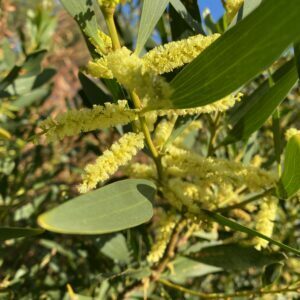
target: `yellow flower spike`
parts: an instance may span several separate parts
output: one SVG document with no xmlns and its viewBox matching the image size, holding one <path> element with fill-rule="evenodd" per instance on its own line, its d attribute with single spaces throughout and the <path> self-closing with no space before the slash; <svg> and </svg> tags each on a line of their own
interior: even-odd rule
<svg viewBox="0 0 300 300">
<path fill-rule="evenodd" d="M 144 135 L 141 133 L 126 133 L 116 142 L 112 145 L 110 150 L 106 150 L 94 163 L 88 164 L 85 168 L 85 172 L 82 177 L 83 183 L 78 187 L 79 193 L 85 193 L 95 188 L 97 184 L 102 182 L 106 180 L 117 171 L 119 167 L 127 164 L 137 153 L 140 150 L 144 147 Z"/>
<path fill-rule="evenodd" d="M 58 115 L 54 120 L 50 117 L 40 123 L 39 127 L 42 129 L 45 134 L 47 141 L 50 142 L 62 139 L 67 136 L 73 136 L 82 132 L 86 132 L 98 129 L 110 128 L 119 124 L 125 125 L 136 119 L 137 119 L 137 111 L 127 108 L 127 100 L 119 100 L 117 104 L 109 103 L 105 103 L 104 106 L 95 106 L 91 109 L 71 110 L 63 114 Z"/>
<path fill-rule="evenodd" d="M 117 5 L 119 4 L 120 0 L 98 0 L 99 6 L 102 7 L 109 8 L 113 8 Z"/>
<path fill-rule="evenodd" d="M 243 94 L 241 93 L 237 93 L 236 95 L 232 94 L 223 98 L 223 99 L 217 101 L 207 105 L 193 108 L 183 109 L 163 110 L 159 110 L 157 114 L 161 116 L 165 115 L 169 116 L 176 115 L 181 115 L 181 116 L 185 115 L 206 114 L 210 114 L 216 112 L 222 112 L 226 111 L 231 108 L 238 102 L 240 101 Z"/>
<path fill-rule="evenodd" d="M 244 0 L 226 0 L 225 9 L 226 7 L 227 15 L 227 19 L 228 23 L 230 23 L 244 2 Z"/>
<path fill-rule="evenodd" d="M 167 214 L 163 214 L 160 219 L 159 226 L 155 243 L 153 245 L 147 257 L 147 259 L 148 263 L 153 264 L 157 263 L 163 256 L 174 228 L 175 228 L 177 222 L 177 218 L 176 215 L 172 214 L 168 215 Z"/>
<path fill-rule="evenodd" d="M 169 72 L 190 62 L 197 57 L 200 53 L 217 39 L 221 34 L 214 34 L 210 36 L 197 35 L 175 42 L 171 42 L 157 47 L 149 51 L 143 58 L 143 68 L 147 71 L 151 70 L 157 74 L 161 74 Z"/>
<path fill-rule="evenodd" d="M 86 69 L 87 73 L 96 78 L 101 78 L 112 79 L 113 77 L 113 75 L 111 71 L 108 67 L 107 65 L 107 61 L 105 57 L 103 57 L 101 58 L 93 61 L 89 61 L 87 66 Z"/>
<path fill-rule="evenodd" d="M 285 133 L 285 137 L 287 141 L 292 137 L 295 135 L 300 134 L 300 130 L 299 130 L 295 128 L 289 128 Z"/>
<path fill-rule="evenodd" d="M 274 222 L 276 217 L 276 213 L 277 209 L 278 199 L 272 196 L 271 196 L 263 198 L 264 202 L 260 205 L 260 210 L 258 213 L 256 217 L 255 224 L 256 224 L 255 229 L 259 232 L 263 234 L 268 237 L 272 237 L 273 230 L 274 226 Z M 265 240 L 258 237 L 255 237 L 253 241 L 256 249 L 261 250 L 262 248 L 266 248 L 269 242 Z"/>
<path fill-rule="evenodd" d="M 169 105 L 168 101 L 171 95 L 171 89 L 168 83 L 161 77 L 150 71 L 143 70 L 143 62 L 140 58 L 125 47 L 122 48 L 113 52 L 108 54 L 106 58 L 108 67 L 111 71 L 114 77 L 126 88 L 131 91 L 135 91 L 143 100 L 144 104 L 154 105 L 157 108 L 162 107 L 165 105 Z"/>
</svg>

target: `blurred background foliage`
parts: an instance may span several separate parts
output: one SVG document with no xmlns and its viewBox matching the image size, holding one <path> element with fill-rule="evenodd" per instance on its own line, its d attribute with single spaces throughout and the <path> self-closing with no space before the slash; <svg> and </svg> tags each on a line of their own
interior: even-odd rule
<svg viewBox="0 0 300 300">
<path fill-rule="evenodd" d="M 110 82 L 95 82 L 79 71 L 89 61 L 89 52 L 75 21 L 63 10 L 58 1 L 44 0 L 2 0 L 0 16 L 0 222 L 2 227 L 36 227 L 36 217 L 42 212 L 77 195 L 76 186 L 80 179 L 80 171 L 86 163 L 98 155 L 111 144 L 118 134 L 112 129 L 66 139 L 60 143 L 44 145 L 34 145 L 31 140 L 36 131 L 38 123 L 47 117 L 69 109 L 100 104 L 121 92 Z M 46 232 L 38 237 L 1 241 L 0 250 L 0 299 L 117 299 L 117 294 L 125 295 L 124 286 L 134 287 L 135 279 L 141 279 L 150 272 L 142 259 L 149 250 L 153 241 L 150 223 L 123 232 L 99 237 L 67 236 Z M 255 289 L 261 286 L 262 279 L 267 284 L 286 285 L 299 280 L 300 264 L 298 258 L 273 258 L 260 256 L 261 264 L 257 264 L 257 252 L 244 253 L 237 247 L 223 249 L 221 260 L 214 248 L 206 248 L 200 261 L 188 257 L 208 245 L 213 246 L 221 240 L 235 242 L 236 237 L 225 229 L 217 235 L 200 232 L 194 233 L 188 240 L 183 238 L 179 245 L 181 255 L 176 256 L 164 275 L 169 280 L 207 292 L 230 292 L 234 290 Z M 226 148 L 228 158 L 247 162 L 255 160 L 260 155 L 268 158 L 260 164 L 267 166 L 274 162 L 271 122 L 267 124 L 240 148 L 232 144 Z M 296 196 L 280 205 L 279 216 L 276 222 L 274 237 L 292 246 L 299 246 L 299 217 L 300 209 L 299 198 Z M 171 7 L 168 14 L 164 14 L 145 48 L 150 49 L 158 44 L 195 34 Z M 117 7 L 116 20 L 123 44 L 129 48 L 133 47 L 137 33 L 137 24 L 141 9 L 139 0 Z M 299 88 L 295 88 L 282 105 L 282 127 L 298 127 L 300 106 Z M 187 5 L 194 5 L 193 18 L 198 21 L 202 18 L 203 29 L 206 33 L 223 32 L 222 19 L 214 21 L 209 12 L 198 11 L 197 1 L 182 1 Z M 150 285 L 151 299 L 183 299 L 183 293 L 158 284 L 154 290 Z M 186 147 L 194 146 L 201 153 L 207 152 L 202 147 L 209 133 L 203 130 L 188 137 Z M 245 89 L 245 93 L 252 91 L 266 78 L 266 74 L 261 74 Z M 143 299 L 143 293 L 134 293 L 130 299 Z M 208 129 L 213 120 L 204 117 L 204 123 Z M 235 210 L 235 217 L 248 218 Z M 228 262 L 230 256 L 242 259 Z M 184 299 L 198 299 L 198 297 L 188 296 Z M 104 27 L 103 20 L 99 17 L 99 23 Z M 270 267 L 263 272 L 262 268 L 266 265 Z"/>
</svg>

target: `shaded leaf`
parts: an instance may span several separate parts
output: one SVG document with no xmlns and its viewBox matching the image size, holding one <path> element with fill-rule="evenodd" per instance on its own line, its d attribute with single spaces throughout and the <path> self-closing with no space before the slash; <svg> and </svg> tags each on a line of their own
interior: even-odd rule
<svg viewBox="0 0 300 300">
<path fill-rule="evenodd" d="M 299 38 L 300 32 L 300 26 L 297 26 L 300 13 L 300 2 L 296 0 L 287 1 L 279 0 L 275 2 L 272 0 L 265 0 L 259 7 L 244 19 L 231 29 L 226 32 L 218 39 L 206 49 L 193 61 L 188 65 L 172 80 L 171 85 L 174 90 L 172 98 L 173 106 L 177 108 L 183 108 L 194 107 L 208 104 L 217 100 L 235 91 L 267 67 L 294 41 Z"/>
<path fill-rule="evenodd" d="M 300 78 L 300 42 L 298 42 L 294 44 L 294 52 L 296 65 L 298 73 L 298 77 Z"/>
<path fill-rule="evenodd" d="M 223 245 L 219 245 L 208 247 L 203 248 L 197 253 L 191 257 L 202 263 L 215 266 L 221 268 L 225 270 L 243 270 L 248 269 L 252 267 L 261 268 L 266 265 L 286 259 L 284 255 L 280 253 L 266 253 L 259 251 L 252 247 L 247 247 L 237 244 L 225 244 Z"/>
<path fill-rule="evenodd" d="M 9 227 L 1 227 L 0 230 L 0 239 L 1 241 L 5 240 L 18 238 L 23 237 L 28 237 L 38 235 L 44 232 L 44 230 L 43 229 L 35 228 L 27 228 Z"/>
<path fill-rule="evenodd" d="M 60 233 L 77 234 L 101 234 L 113 232 L 137 226 L 148 221 L 152 216 L 153 212 L 151 202 L 155 193 L 155 187 L 152 182 L 145 180 L 139 180 L 129 179 L 113 183 L 96 190 L 80 196 L 65 203 L 39 216 L 38 221 L 39 225 L 47 230 Z"/>
<path fill-rule="evenodd" d="M 276 262 L 266 266 L 264 270 L 264 272 L 262 276 L 262 285 L 264 286 L 268 286 L 274 284 L 279 278 L 281 274 L 284 264 L 280 262 Z"/>
</svg>

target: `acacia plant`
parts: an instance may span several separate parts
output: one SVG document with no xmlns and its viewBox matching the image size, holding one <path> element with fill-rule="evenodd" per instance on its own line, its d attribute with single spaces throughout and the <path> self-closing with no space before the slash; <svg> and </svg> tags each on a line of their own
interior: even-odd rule
<svg viewBox="0 0 300 300">
<path fill-rule="evenodd" d="M 300 132 L 295 128 L 296 120 L 289 108 L 293 101 L 300 101 L 295 86 L 298 79 L 299 65 L 300 0 L 248 0 L 224 0 L 225 15 L 215 24 L 207 12 L 201 18 L 196 1 L 162 0 L 134 1 L 127 5 L 126 1 L 110 0 L 89 1 L 83 0 L 61 0 L 64 6 L 77 22 L 84 35 L 92 57 L 81 76 L 102 90 L 102 97 L 94 96 L 92 108 L 75 109 L 40 122 L 38 139 L 54 142 L 89 131 L 102 130 L 115 127 L 120 137 L 94 161 L 86 165 L 78 191 L 81 195 L 39 216 L 37 224 L 49 231 L 66 234 L 97 235 L 127 230 L 127 234 L 136 232 L 128 229 L 140 225 L 144 233 L 139 244 L 127 242 L 131 260 L 126 269 L 105 280 L 107 286 L 100 291 L 104 298 L 121 299 L 125 298 L 176 299 L 250 297 L 279 294 L 296 295 L 299 288 L 299 276 L 294 271 L 291 262 L 297 263 L 296 255 L 300 254 L 292 231 L 287 232 L 283 225 L 290 217 L 292 226 L 297 224 L 292 212 L 293 205 L 299 201 L 300 175 Z M 141 8 L 137 37 L 129 40 L 136 21 L 127 17 Z M 239 270 L 247 280 L 234 281 L 234 271 Z M 100 20 L 105 20 L 106 28 L 98 26 Z M 70 298 L 76 296 L 69 285 Z M 106 184 L 113 175 L 115 183 Z M 119 24 L 127 20 L 127 29 Z M 122 4 L 132 11 L 123 10 Z"/>
</svg>

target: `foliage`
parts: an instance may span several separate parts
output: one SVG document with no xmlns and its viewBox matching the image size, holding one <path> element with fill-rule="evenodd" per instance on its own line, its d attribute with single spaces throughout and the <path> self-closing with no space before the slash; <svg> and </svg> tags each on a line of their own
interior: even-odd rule
<svg viewBox="0 0 300 300">
<path fill-rule="evenodd" d="M 47 1 L 25 8 L 27 18 L 18 17 L 20 3 L 16 3 L 15 17 L 23 23 L 24 29 L 2 38 L 0 96 L 0 160 L 1 218 L 0 239 L 4 240 L 1 251 L 1 296 L 5 299 L 210 299 L 239 298 L 276 299 L 278 295 L 295 300 L 300 289 L 298 232 L 300 189 L 299 164 L 300 157 L 299 104 L 299 28 L 300 4 L 298 0 L 257 1 L 223 0 L 224 15 L 215 22 L 208 11 L 200 11 L 196 1 L 176 0 L 167 1 L 61 0 L 64 9 Z M 81 67 L 77 80 L 73 82 L 75 93 L 65 112 L 55 110 L 52 95 L 58 88 L 55 79 L 61 69 L 49 63 L 59 47 L 67 49 L 67 43 L 58 46 L 51 40 L 60 24 L 60 18 L 50 12 L 64 10 L 75 20 L 84 38 L 80 41 L 75 26 L 71 30 L 71 47 L 83 48 L 86 43 L 90 59 L 79 66 L 74 58 L 69 66 Z M 6 16 L 6 28 L 14 28 L 13 22 Z"/>
</svg>

